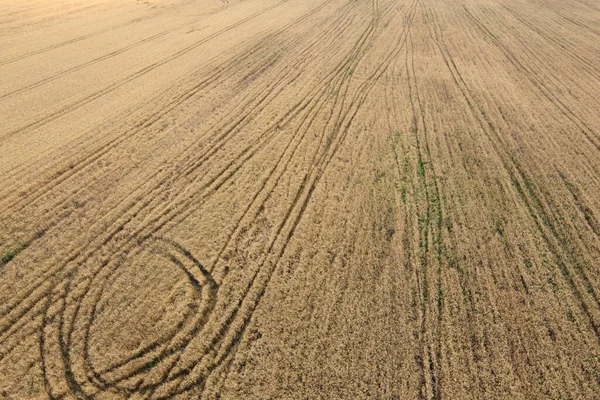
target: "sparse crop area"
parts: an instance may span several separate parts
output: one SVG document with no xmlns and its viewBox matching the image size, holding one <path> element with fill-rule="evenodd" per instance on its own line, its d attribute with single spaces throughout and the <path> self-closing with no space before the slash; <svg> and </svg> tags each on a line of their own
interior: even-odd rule
<svg viewBox="0 0 600 400">
<path fill-rule="evenodd" d="M 600 391 L 600 3 L 587 0 L 0 0 L 0 399 L 596 399 Z"/>
</svg>

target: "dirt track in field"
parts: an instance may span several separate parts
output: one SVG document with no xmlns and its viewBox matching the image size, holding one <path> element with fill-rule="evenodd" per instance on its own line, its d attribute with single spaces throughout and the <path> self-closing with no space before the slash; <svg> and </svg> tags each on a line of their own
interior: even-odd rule
<svg viewBox="0 0 600 400">
<path fill-rule="evenodd" d="M 595 0 L 222 0 L 0 0 L 0 399 L 192 399 L 330 399 L 597 398 L 600 388 L 600 7 Z"/>
</svg>

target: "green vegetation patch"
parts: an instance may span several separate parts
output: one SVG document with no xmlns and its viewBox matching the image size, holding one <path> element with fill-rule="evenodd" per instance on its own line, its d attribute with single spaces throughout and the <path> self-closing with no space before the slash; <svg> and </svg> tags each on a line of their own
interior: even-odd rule
<svg viewBox="0 0 600 400">
<path fill-rule="evenodd" d="M 0 265 L 4 265 L 8 263 L 13 260 L 16 256 L 26 249 L 28 247 L 27 243 L 22 245 L 2 255 L 0 259 Z"/>
</svg>

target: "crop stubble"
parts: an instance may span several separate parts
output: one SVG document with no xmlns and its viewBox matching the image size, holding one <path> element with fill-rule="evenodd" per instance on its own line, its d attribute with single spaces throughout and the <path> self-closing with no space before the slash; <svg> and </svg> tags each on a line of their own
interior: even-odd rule
<svg viewBox="0 0 600 400">
<path fill-rule="evenodd" d="M 215 1 L 211 0 L 85 1 L 0 0 L 0 160 L 0 398 L 438 398 L 593 398 L 600 389 L 600 178 L 600 37 L 599 8 L 593 1 L 477 0 L 399 0 Z"/>
</svg>

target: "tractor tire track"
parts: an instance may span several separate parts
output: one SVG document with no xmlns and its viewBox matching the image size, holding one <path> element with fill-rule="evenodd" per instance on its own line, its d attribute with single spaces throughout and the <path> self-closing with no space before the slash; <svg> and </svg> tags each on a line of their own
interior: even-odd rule
<svg viewBox="0 0 600 400">
<path fill-rule="evenodd" d="M 0 141 L 3 141 L 15 135 L 24 133 L 31 130 L 39 128 L 90 103 L 99 98 L 118 89 L 128 83 L 142 76 L 179 58 L 206 43 L 232 30 L 237 27 L 262 15 L 272 10 L 288 1 L 289 0 L 280 0 L 280 1 L 253 14 L 237 22 L 215 32 L 194 43 L 183 48 L 163 59 L 153 63 L 137 71 L 110 84 L 106 87 L 55 111 L 39 119 L 0 135 Z"/>
<path fill-rule="evenodd" d="M 440 33 L 441 29 L 434 14 L 430 11 L 431 19 L 436 22 L 435 27 L 429 27 L 431 36 L 437 45 L 444 59 L 445 64 L 452 74 L 455 82 L 462 93 L 464 98 L 483 131 L 489 133 L 493 147 L 499 158 L 505 166 L 505 170 L 509 175 L 523 204 L 528 210 L 534 223 L 549 249 L 556 259 L 558 269 L 568 284 L 582 311 L 586 317 L 590 327 L 600 341 L 600 324 L 596 321 L 588 304 L 583 295 L 584 291 L 579 286 L 572 271 L 568 268 L 559 245 L 556 241 L 560 239 L 554 227 L 544 209 L 540 200 L 533 191 L 528 189 L 526 184 L 528 180 L 522 168 L 513 157 L 509 156 L 502 147 L 502 140 L 494 125 L 488 121 L 474 100 L 467 85 L 464 81 L 446 48 Z M 589 284 L 584 271 L 578 271 L 587 287 L 586 292 L 592 294 L 595 304 L 599 304 L 593 288 Z M 549 234 L 546 229 L 550 230 Z"/>
<path fill-rule="evenodd" d="M 101 35 L 105 33 L 112 32 L 116 30 L 122 29 L 149 19 L 155 18 L 172 10 L 170 7 L 145 17 L 140 17 L 133 20 L 129 21 L 85 35 L 36 50 L 28 52 L 24 54 L 1 60 L 0 61 L 0 67 L 9 64 L 34 56 L 72 44 Z M 218 9 L 205 15 L 207 16 L 211 16 L 219 13 L 229 7 L 229 1 L 222 1 L 222 6 Z M 197 21 L 203 20 L 202 18 Z"/>
</svg>

